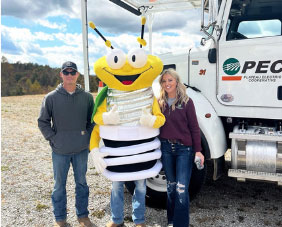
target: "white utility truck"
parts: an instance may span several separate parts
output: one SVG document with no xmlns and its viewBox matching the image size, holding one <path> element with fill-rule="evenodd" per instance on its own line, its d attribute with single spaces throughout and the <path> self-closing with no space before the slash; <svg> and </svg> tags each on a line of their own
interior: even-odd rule
<svg viewBox="0 0 282 227">
<path fill-rule="evenodd" d="M 213 180 L 218 179 L 224 172 L 226 150 L 231 147 L 231 167 L 228 171 L 228 176 L 236 178 L 241 181 L 254 180 L 274 182 L 282 186 L 282 0 L 179 0 L 175 1 L 169 0 L 109 0 L 137 15 L 145 15 L 149 20 L 148 26 L 153 25 L 150 21 L 154 13 L 166 10 L 181 10 L 185 8 L 199 8 L 201 12 L 201 28 L 203 35 L 200 47 L 160 55 L 165 68 L 174 68 L 180 75 L 182 80 L 188 87 L 187 92 L 194 102 L 201 131 L 203 152 L 207 161 L 212 163 L 212 168 L 208 170 L 213 172 Z M 147 180 L 147 194 L 150 201 L 165 201 L 166 183 L 164 173 L 162 172 L 155 178 Z M 207 172 L 207 166 L 202 170 L 198 170 L 194 165 L 190 188 L 190 193 L 192 197 L 200 190 Z M 132 185 L 128 184 L 130 190 Z M 151 26 L 148 31 L 152 31 Z"/>
</svg>

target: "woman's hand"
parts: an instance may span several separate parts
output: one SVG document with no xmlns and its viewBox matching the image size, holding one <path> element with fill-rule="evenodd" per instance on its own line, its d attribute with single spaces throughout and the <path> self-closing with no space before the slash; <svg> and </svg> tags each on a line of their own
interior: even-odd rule
<svg viewBox="0 0 282 227">
<path fill-rule="evenodd" d="M 203 167 L 204 163 L 204 155 L 200 152 L 196 152 L 195 156 L 198 156 L 201 160 L 201 164 Z"/>
</svg>

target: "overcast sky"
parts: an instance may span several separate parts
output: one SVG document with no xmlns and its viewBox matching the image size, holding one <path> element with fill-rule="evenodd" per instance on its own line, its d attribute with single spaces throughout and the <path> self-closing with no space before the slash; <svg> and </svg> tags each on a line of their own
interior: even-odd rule
<svg viewBox="0 0 282 227">
<path fill-rule="evenodd" d="M 71 60 L 77 63 L 80 71 L 83 73 L 83 59 L 82 36 L 80 4 L 80 0 L 50 0 L 46 1 L 18 0 L 1 0 L 1 46 L 2 56 L 6 57 L 11 64 L 18 61 L 25 63 L 30 62 L 53 67 L 60 67 L 64 61 Z M 200 25 L 199 19 L 200 15 L 198 10 L 160 13 L 155 14 L 153 26 L 153 50 L 154 54 L 158 54 L 180 49 L 188 49 L 198 44 L 201 38 Z M 88 0 L 88 21 L 93 21 L 98 29 L 106 38 L 110 40 L 115 48 L 120 48 L 127 52 L 131 49 L 139 46 L 136 40 L 140 33 L 141 28 L 140 21 L 140 17 L 138 17 L 107 0 Z M 89 63 L 91 72 L 93 75 L 93 65 L 96 60 L 106 54 L 107 48 L 104 44 L 103 40 L 91 29 L 89 29 Z M 147 27 L 145 24 L 145 38 L 148 43 Z M 146 46 L 146 50 L 150 49 Z"/>
</svg>

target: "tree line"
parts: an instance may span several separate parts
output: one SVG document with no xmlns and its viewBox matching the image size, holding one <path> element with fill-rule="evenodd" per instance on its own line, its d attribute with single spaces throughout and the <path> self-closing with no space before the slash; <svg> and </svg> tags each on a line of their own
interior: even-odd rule
<svg viewBox="0 0 282 227">
<path fill-rule="evenodd" d="M 45 66 L 34 63 L 22 63 L 18 62 L 14 63 L 9 63 L 6 58 L 2 55 L 1 64 L 1 96 L 11 96 L 26 95 L 41 94 L 45 94 L 55 89 L 60 82 L 61 84 L 61 79 L 59 75 L 60 68 L 52 68 L 46 64 Z M 90 76 L 89 81 L 90 92 L 97 92 L 99 80 L 96 76 Z M 82 74 L 78 77 L 78 83 L 84 87 L 84 78 Z"/>
</svg>

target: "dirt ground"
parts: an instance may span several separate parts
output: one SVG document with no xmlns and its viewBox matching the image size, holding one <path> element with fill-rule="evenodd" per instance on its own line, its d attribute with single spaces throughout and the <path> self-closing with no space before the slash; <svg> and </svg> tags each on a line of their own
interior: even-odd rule
<svg viewBox="0 0 282 227">
<path fill-rule="evenodd" d="M 51 200 L 51 195 L 53 184 L 53 177 L 51 157 L 51 150 L 48 143 L 43 137 L 37 127 L 37 120 L 43 95 L 33 95 L 35 96 L 1 97 L 1 216 L 1 226 L 52 226 L 53 218 Z M 282 188 L 274 184 L 259 182 L 251 182 L 241 183 L 225 176 L 217 181 L 207 180 L 201 193 L 196 199 L 191 202 L 190 217 L 191 226 L 214 226 L 218 227 L 232 226 L 236 227 L 243 226 L 274 226 L 282 226 Z M 103 177 L 95 172 L 94 168 L 89 168 L 87 175 L 90 192 L 89 205 L 90 217 L 97 227 L 103 227 L 110 219 L 110 209 L 109 204 L 111 183 Z M 166 227 L 166 211 L 147 207 L 146 213 L 146 222 L 148 227 Z M 77 226 L 74 204 L 74 183 L 72 171 L 70 169 L 67 188 L 68 200 L 68 221 L 71 226 Z M 125 226 L 129 227 L 134 226 L 131 220 L 131 195 L 125 191 Z"/>
</svg>

